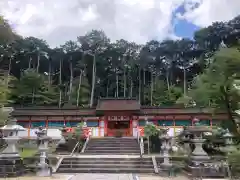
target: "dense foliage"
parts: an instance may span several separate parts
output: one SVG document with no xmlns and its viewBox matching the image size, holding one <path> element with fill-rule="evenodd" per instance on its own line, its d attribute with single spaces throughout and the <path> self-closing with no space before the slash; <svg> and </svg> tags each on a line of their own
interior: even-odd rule
<svg viewBox="0 0 240 180">
<path fill-rule="evenodd" d="M 239 47 L 240 29 L 240 17 L 238 17 L 228 22 L 218 22 L 211 25 L 196 32 L 193 40 L 189 39 L 173 40 L 167 40 L 160 42 L 153 40 L 141 45 L 121 39 L 114 42 L 111 41 L 103 31 L 93 30 L 84 35 L 77 36 L 76 41 L 68 41 L 57 48 L 50 48 L 46 41 L 33 37 L 22 38 L 14 33 L 11 28 L 5 20 L 1 17 L 0 40 L 0 61 L 1 77 L 0 99 L 1 105 L 9 103 L 25 106 L 42 105 L 49 105 L 62 107 L 63 105 L 86 106 L 95 106 L 99 97 L 115 97 L 120 98 L 124 97 L 137 98 L 144 105 L 156 105 L 154 106 L 180 104 L 188 107 L 195 106 L 210 106 L 214 110 L 219 109 L 223 109 L 228 112 L 231 123 L 232 130 L 236 132 L 236 126 L 234 122 L 233 113 L 238 107 L 239 95 L 232 83 L 239 79 L 240 57 Z"/>
</svg>

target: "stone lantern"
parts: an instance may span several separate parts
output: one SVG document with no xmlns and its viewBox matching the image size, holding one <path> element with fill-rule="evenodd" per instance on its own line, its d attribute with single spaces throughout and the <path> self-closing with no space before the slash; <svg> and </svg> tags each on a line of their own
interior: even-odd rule
<svg viewBox="0 0 240 180">
<path fill-rule="evenodd" d="M 193 177 L 208 178 L 216 177 L 221 178 L 225 176 L 225 170 L 219 167 L 222 165 L 219 162 L 210 158 L 203 148 L 203 144 L 205 141 L 204 136 L 209 135 L 213 132 L 208 127 L 204 126 L 201 125 L 198 120 L 195 120 L 195 126 L 190 127 L 186 127 L 183 132 L 183 134 L 187 134 L 191 136 L 188 137 L 192 137 L 187 141 L 195 146 L 194 150 L 190 153 L 188 160 L 186 162 L 186 169 Z"/>
<path fill-rule="evenodd" d="M 50 142 L 51 138 L 47 136 L 47 130 L 40 127 L 38 132 L 36 132 L 36 133 L 38 137 L 38 146 L 40 154 L 40 161 L 38 165 L 38 169 L 37 174 L 39 176 L 51 176 L 52 172 L 52 168 L 50 167 L 48 157 L 48 153 L 47 155 L 49 140 Z"/>
<path fill-rule="evenodd" d="M 163 163 L 160 164 L 160 168 L 163 170 L 170 170 L 172 166 L 172 163 L 170 163 L 169 158 L 169 151 L 172 147 L 172 137 L 168 135 L 168 129 L 164 129 L 163 135 L 162 133 L 159 137 L 161 141 L 161 148 L 163 156 Z"/>
<path fill-rule="evenodd" d="M 0 167 L 1 171 L 0 176 L 5 176 L 3 177 L 12 176 L 19 176 L 23 174 L 25 170 L 24 167 L 23 162 L 19 154 L 18 149 L 16 145 L 20 139 L 19 135 L 19 131 L 26 131 L 24 130 L 26 129 L 19 125 L 17 125 L 17 120 L 13 118 L 9 117 L 9 119 L 6 125 L 1 128 L 1 130 L 3 134 L 3 138 L 7 144 L 5 149 L 4 149 L 0 155 Z M 10 113 L 12 112 L 12 108 L 9 112 Z"/>
<path fill-rule="evenodd" d="M 149 124 L 148 118 L 145 114 L 144 118 L 146 126 L 148 124 Z"/>
<path fill-rule="evenodd" d="M 183 144 L 183 149 L 187 154 L 188 155 L 192 152 L 190 144 L 191 135 L 193 135 L 188 131 L 186 131 L 186 127 L 184 127 L 183 132 L 182 131 L 179 135 L 180 139 Z"/>
<path fill-rule="evenodd" d="M 234 145 L 234 141 L 233 143 L 234 136 L 233 134 L 228 131 L 230 130 L 226 130 L 223 136 L 223 138 L 225 141 L 225 147 L 221 147 L 220 149 L 225 152 L 227 153 L 232 152 L 236 150 L 236 147 Z"/>
</svg>

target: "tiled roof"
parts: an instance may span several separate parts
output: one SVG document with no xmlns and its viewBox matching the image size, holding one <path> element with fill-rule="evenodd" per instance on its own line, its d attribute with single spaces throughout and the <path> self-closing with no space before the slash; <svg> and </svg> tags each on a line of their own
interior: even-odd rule
<svg viewBox="0 0 240 180">
<path fill-rule="evenodd" d="M 95 109 L 47 109 L 39 108 L 41 109 L 33 108 L 35 109 L 25 108 L 27 109 L 22 108 L 20 109 L 15 109 L 12 114 L 14 116 L 76 116 L 83 115 L 81 116 L 95 115 L 96 111 Z"/>
<path fill-rule="evenodd" d="M 99 111 L 134 111 L 138 110 L 139 111 L 141 106 L 140 105 L 139 101 L 135 99 L 129 99 L 123 98 L 125 99 L 99 99 L 98 104 L 96 110 Z"/>
</svg>

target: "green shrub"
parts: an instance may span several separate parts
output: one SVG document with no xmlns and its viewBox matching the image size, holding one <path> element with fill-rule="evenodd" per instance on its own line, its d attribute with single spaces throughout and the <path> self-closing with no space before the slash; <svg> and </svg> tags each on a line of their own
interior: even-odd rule
<svg viewBox="0 0 240 180">
<path fill-rule="evenodd" d="M 229 163 L 232 175 L 237 176 L 239 176 L 240 174 L 240 151 L 236 151 L 234 152 L 229 154 L 228 157 L 228 163 Z"/>
</svg>

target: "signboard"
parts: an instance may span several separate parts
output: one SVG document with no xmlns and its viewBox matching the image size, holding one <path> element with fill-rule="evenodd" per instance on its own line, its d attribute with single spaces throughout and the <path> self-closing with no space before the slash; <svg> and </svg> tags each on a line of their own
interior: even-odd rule
<svg viewBox="0 0 240 180">
<path fill-rule="evenodd" d="M 108 116 L 108 121 L 129 121 L 130 119 L 130 117 L 128 116 Z"/>
</svg>

